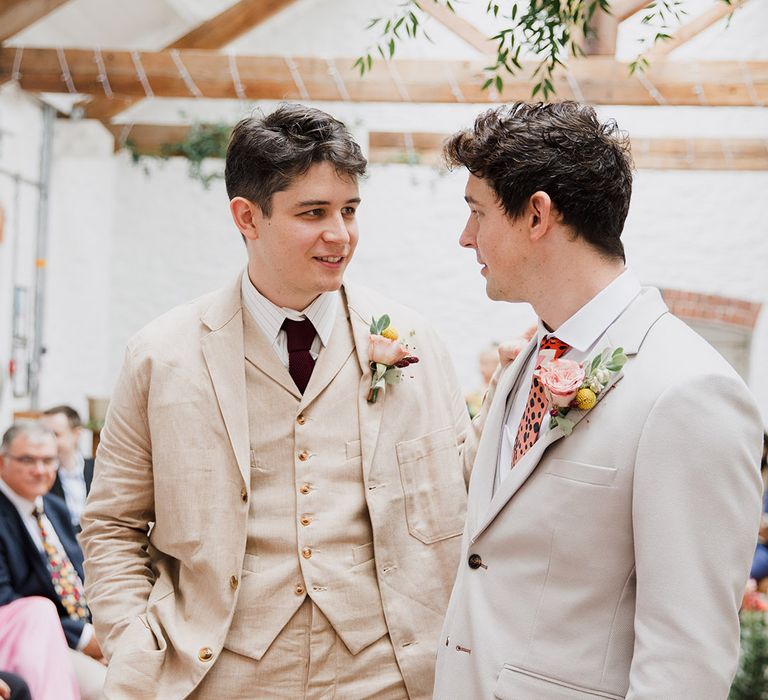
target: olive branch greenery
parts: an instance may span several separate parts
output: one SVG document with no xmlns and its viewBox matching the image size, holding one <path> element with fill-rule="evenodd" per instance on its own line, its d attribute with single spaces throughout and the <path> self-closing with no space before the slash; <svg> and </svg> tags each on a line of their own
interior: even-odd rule
<svg viewBox="0 0 768 700">
<path fill-rule="evenodd" d="M 489 38 L 496 43 L 496 62 L 486 67 L 483 89 L 493 88 L 502 94 L 505 80 L 522 70 L 520 55 L 523 48 L 529 48 L 538 61 L 531 77 L 538 78 L 533 87 L 531 97 L 539 95 L 545 100 L 555 94 L 553 75 L 558 66 L 563 66 L 568 54 L 576 57 L 585 55 L 581 42 L 595 35 L 593 20 L 597 10 L 611 14 L 611 0 L 466 0 L 486 3 L 486 11 L 499 25 L 498 32 Z M 421 38 L 432 41 L 424 26 L 424 4 L 433 2 L 455 13 L 455 6 L 462 0 L 404 0 L 390 17 L 373 17 L 368 24 L 366 30 L 379 29 L 379 36 L 374 45 L 353 62 L 361 76 L 371 69 L 375 54 L 385 60 L 393 59 L 399 42 Z M 629 65 L 630 74 L 645 71 L 650 64 L 643 52 L 659 41 L 669 40 L 671 28 L 685 16 L 684 0 L 650 0 L 643 11 L 642 23 L 649 28 L 649 38 L 642 39 L 638 55 Z M 735 9 L 739 0 L 718 0 Z"/>
<path fill-rule="evenodd" d="M 191 179 L 199 181 L 207 190 L 213 182 L 224 177 L 223 168 L 206 169 L 203 165 L 210 159 L 224 159 L 232 127 L 224 123 L 206 123 L 194 122 L 182 141 L 162 144 L 158 153 L 150 154 L 140 152 L 130 137 L 126 139 L 124 146 L 130 153 L 133 163 L 144 165 L 145 174 L 150 171 L 146 166 L 146 159 L 167 160 L 171 157 L 180 156 L 187 158 L 188 162 L 188 174 Z"/>
</svg>

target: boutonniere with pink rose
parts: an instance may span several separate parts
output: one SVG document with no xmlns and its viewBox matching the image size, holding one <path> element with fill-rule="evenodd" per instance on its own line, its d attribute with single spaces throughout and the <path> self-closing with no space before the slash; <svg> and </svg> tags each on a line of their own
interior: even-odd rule
<svg viewBox="0 0 768 700">
<path fill-rule="evenodd" d="M 542 359 L 541 365 L 534 373 L 540 380 L 550 407 L 550 428 L 559 426 L 566 436 L 571 434 L 575 422 L 566 417 L 572 408 L 585 412 L 595 407 L 599 396 L 611 382 L 615 374 L 618 374 L 628 359 L 622 348 L 607 348 L 585 364 L 562 358 L 556 360 L 551 357 Z M 551 351 L 541 351 L 545 354 Z"/>
<path fill-rule="evenodd" d="M 369 403 L 376 403 L 379 391 L 387 384 L 395 384 L 402 380 L 402 369 L 419 361 L 407 344 L 400 341 L 398 331 L 390 325 L 390 317 L 385 314 L 378 319 L 372 318 L 370 330 L 369 360 L 372 373 L 371 386 L 367 399 Z"/>
</svg>

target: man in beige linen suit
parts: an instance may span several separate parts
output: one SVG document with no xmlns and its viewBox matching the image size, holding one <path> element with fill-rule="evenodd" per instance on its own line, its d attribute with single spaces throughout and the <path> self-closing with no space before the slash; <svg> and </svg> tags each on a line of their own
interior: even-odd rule
<svg viewBox="0 0 768 700">
<path fill-rule="evenodd" d="M 729 365 L 704 341 L 669 312 L 656 289 L 642 287 L 625 265 L 621 234 L 629 205 L 632 180 L 628 141 L 612 123 L 601 124 L 592 108 L 566 103 L 546 105 L 515 104 L 480 115 L 471 129 L 453 136 L 444 149 L 449 163 L 469 169 L 466 196 L 471 212 L 459 243 L 475 251 L 491 299 L 531 303 L 540 318 L 537 336 L 501 374 L 488 413 L 471 478 L 462 557 L 439 645 L 434 696 L 443 699 L 584 700 L 599 698 L 646 700 L 725 700 L 736 668 L 739 645 L 738 611 L 750 565 L 760 513 L 760 418 L 749 391 Z M 607 349 L 605 365 L 583 386 L 578 362 L 589 372 L 594 358 Z"/>
<path fill-rule="evenodd" d="M 357 244 L 358 177 L 365 172 L 366 160 L 344 126 L 324 112 L 286 104 L 267 117 L 246 119 L 234 129 L 226 160 L 226 182 L 233 219 L 246 242 L 249 266 L 228 287 L 169 312 L 133 337 L 110 406 L 97 457 L 96 475 L 82 522 L 89 597 L 98 637 L 109 660 L 106 698 L 427 698 L 432 690 L 434 652 L 458 559 L 467 494 L 459 447 L 470 422 L 445 349 L 422 319 L 409 309 L 341 280 Z M 381 387 L 375 402 L 368 401 L 371 378 L 369 347 L 371 319 L 387 314 L 421 362 L 411 365 L 400 383 Z"/>
</svg>

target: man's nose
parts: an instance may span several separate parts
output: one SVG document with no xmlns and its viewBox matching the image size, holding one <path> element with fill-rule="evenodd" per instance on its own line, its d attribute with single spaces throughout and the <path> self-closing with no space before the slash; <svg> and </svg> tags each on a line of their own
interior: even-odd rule
<svg viewBox="0 0 768 700">
<path fill-rule="evenodd" d="M 332 218 L 328 223 L 323 233 L 323 239 L 327 241 L 341 242 L 345 243 L 350 240 L 350 234 L 346 222 L 341 214 Z"/>
<path fill-rule="evenodd" d="M 476 225 L 474 222 L 473 217 L 470 216 L 459 238 L 459 242 L 460 246 L 470 248 L 475 248 L 476 236 Z"/>
</svg>

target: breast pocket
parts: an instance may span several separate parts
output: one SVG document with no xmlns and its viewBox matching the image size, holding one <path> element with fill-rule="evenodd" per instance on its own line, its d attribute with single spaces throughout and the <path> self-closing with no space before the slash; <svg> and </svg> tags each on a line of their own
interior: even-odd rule
<svg viewBox="0 0 768 700">
<path fill-rule="evenodd" d="M 427 544 L 459 535 L 463 530 L 466 507 L 466 490 L 454 431 L 450 428 L 444 428 L 415 439 L 398 443 L 396 448 L 399 470 L 404 493 L 407 522 L 409 531 L 414 537 Z"/>
</svg>

